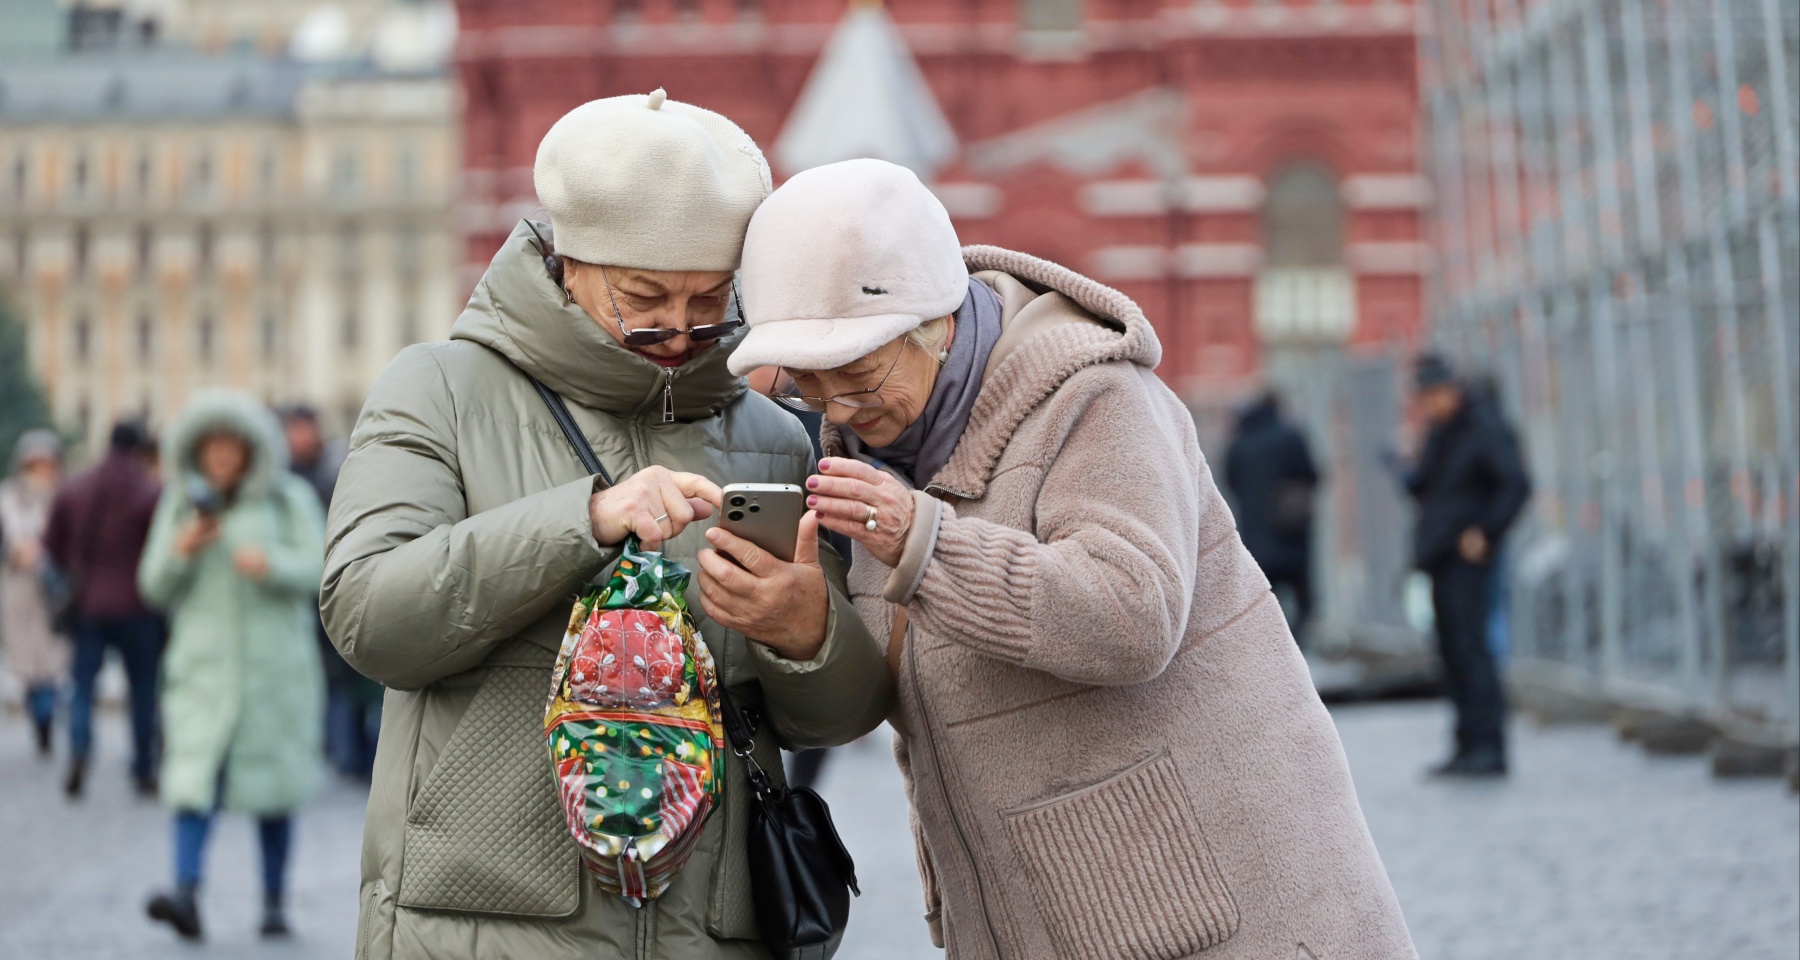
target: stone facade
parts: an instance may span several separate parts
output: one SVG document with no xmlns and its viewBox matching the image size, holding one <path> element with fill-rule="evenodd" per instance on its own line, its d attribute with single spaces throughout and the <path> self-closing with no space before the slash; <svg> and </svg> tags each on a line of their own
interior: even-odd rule
<svg viewBox="0 0 1800 960">
<path fill-rule="evenodd" d="M 1398 0 L 907 0 L 888 9 L 958 140 L 955 156 L 935 171 L 934 183 L 965 241 L 1000 244 L 1059 260 L 1114 284 L 1141 302 L 1165 341 L 1164 374 L 1200 406 L 1225 402 L 1254 383 L 1270 344 L 1410 344 L 1420 332 L 1421 215 L 1429 197 L 1417 160 L 1416 10 Z M 842 0 L 607 0 L 578 4 L 460 0 L 459 70 L 466 95 L 463 281 L 467 287 L 517 218 L 537 208 L 529 174 L 538 138 L 559 115 L 586 99 L 666 87 L 671 96 L 718 110 L 742 124 L 767 150 L 778 141 L 819 56 L 847 11 Z"/>
<path fill-rule="evenodd" d="M 0 287 L 27 325 L 32 356 L 59 425 L 97 447 L 115 418 L 144 415 L 154 426 L 173 413 L 196 387 L 220 384 L 246 389 L 272 403 L 310 402 L 334 429 L 347 429 L 369 384 L 402 345 L 444 334 L 461 304 L 452 213 L 458 162 L 456 89 L 441 67 L 392 72 L 362 54 L 309 63 L 252 49 L 209 54 L 164 29 L 147 43 L 136 30 L 112 48 L 27 52 L 0 63 Z"/>
</svg>

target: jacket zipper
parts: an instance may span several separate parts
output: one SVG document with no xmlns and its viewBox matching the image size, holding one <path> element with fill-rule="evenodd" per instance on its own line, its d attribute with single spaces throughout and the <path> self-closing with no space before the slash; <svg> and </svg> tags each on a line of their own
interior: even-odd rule
<svg viewBox="0 0 1800 960">
<path fill-rule="evenodd" d="M 666 424 L 675 422 L 675 405 L 673 391 L 673 385 L 675 374 L 673 368 L 665 368 L 664 375 L 662 422 Z"/>
<path fill-rule="evenodd" d="M 936 744 L 928 741 L 935 735 L 927 699 L 919 688 L 917 650 L 913 635 L 914 631 L 909 624 L 905 641 L 907 655 L 911 669 L 911 688 L 924 719 L 925 737 L 935 781 L 942 801 L 952 823 L 961 851 L 971 868 L 981 908 L 983 924 L 996 960 L 1004 959 L 993 924 L 993 916 L 982 879 L 980 866 L 973 854 L 963 826 L 950 797 L 944 772 Z"/>
</svg>

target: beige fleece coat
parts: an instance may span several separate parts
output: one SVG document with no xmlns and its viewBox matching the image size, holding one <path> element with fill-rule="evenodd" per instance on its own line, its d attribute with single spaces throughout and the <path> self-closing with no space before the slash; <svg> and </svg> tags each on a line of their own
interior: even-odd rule
<svg viewBox="0 0 1800 960">
<path fill-rule="evenodd" d="M 1161 347 L 1141 311 L 1127 297 L 1058 266 L 996 247 L 969 247 L 966 263 L 1002 295 L 1005 327 L 966 431 L 950 462 L 915 499 L 920 506 L 904 558 L 892 572 L 861 549 L 851 574 L 852 597 L 875 633 L 886 636 L 897 604 L 911 621 L 899 664 L 898 748 L 918 822 L 928 904 L 952 960 L 1239 960 L 1395 960 L 1417 955 L 1359 808 L 1341 745 L 1264 578 L 1245 550 L 1199 450 L 1190 414 L 1154 373 Z"/>
</svg>

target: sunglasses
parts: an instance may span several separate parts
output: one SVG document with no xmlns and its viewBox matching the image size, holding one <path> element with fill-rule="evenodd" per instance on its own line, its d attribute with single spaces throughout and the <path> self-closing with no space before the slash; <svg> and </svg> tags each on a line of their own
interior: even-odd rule
<svg viewBox="0 0 1800 960">
<path fill-rule="evenodd" d="M 735 316 L 722 322 L 683 329 L 654 327 L 632 330 L 626 328 L 614 296 L 610 280 L 602 265 L 601 270 L 609 301 L 624 344 L 630 347 L 644 347 L 662 344 L 684 333 L 694 343 L 717 341 L 744 325 L 742 303 L 734 280 L 731 287 L 735 310 Z M 564 257 L 551 251 L 535 226 L 527 219 L 526 224 L 533 234 L 537 251 L 542 257 L 548 274 L 563 294 L 566 305 L 575 303 L 564 282 L 565 270 Z"/>
</svg>

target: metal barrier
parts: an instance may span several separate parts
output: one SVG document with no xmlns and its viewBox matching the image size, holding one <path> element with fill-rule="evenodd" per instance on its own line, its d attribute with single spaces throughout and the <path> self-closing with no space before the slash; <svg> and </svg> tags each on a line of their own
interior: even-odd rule
<svg viewBox="0 0 1800 960">
<path fill-rule="evenodd" d="M 1791 743 L 1800 738 L 1800 442 L 1796 432 L 1796 388 L 1800 376 L 1800 151 L 1795 95 L 1800 83 L 1800 6 L 1786 0 L 1500 0 L 1482 4 L 1429 0 L 1422 52 L 1428 149 L 1438 191 L 1432 243 L 1440 257 L 1429 294 L 1438 344 L 1467 363 L 1492 370 L 1521 430 L 1539 492 L 1515 542 L 1514 677 L 1563 686 L 1613 702 L 1679 711 L 1746 735 Z"/>
</svg>

